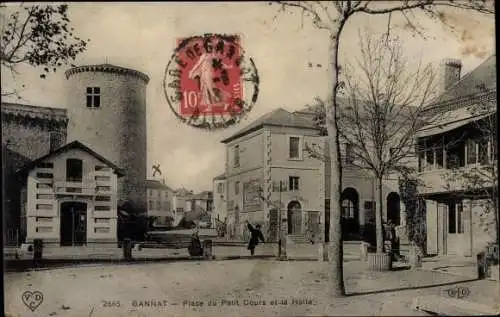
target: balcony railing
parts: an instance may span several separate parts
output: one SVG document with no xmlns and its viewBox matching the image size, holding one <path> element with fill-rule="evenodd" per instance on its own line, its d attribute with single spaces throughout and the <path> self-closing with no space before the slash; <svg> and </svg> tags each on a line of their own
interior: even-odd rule
<svg viewBox="0 0 500 317">
<path fill-rule="evenodd" d="M 96 195 L 96 182 L 92 180 L 85 180 L 77 182 L 73 181 L 61 180 L 54 180 L 53 185 L 54 190 L 55 194 L 81 195 Z"/>
<path fill-rule="evenodd" d="M 486 188 L 492 186 L 495 179 L 487 168 L 480 166 L 466 166 L 456 170 L 446 169 L 441 169 L 422 172 L 419 173 L 420 184 L 419 187 L 419 192 L 423 194 L 434 193 L 439 193 L 453 191 L 476 191 L 482 188 Z"/>
</svg>

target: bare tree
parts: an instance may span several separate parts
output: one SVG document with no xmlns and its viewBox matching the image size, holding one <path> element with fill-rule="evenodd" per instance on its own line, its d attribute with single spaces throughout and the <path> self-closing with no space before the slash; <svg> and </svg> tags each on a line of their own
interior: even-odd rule
<svg viewBox="0 0 500 317">
<path fill-rule="evenodd" d="M 328 131 L 329 149 L 329 156 L 333 158 L 331 164 L 332 185 L 330 195 L 332 208 L 330 226 L 330 236 L 331 246 L 330 259 L 333 263 L 334 275 L 334 292 L 337 297 L 346 294 L 343 279 L 343 254 L 341 230 L 341 207 L 340 197 L 342 188 L 341 183 L 342 176 L 339 146 L 337 102 L 337 95 L 339 87 L 339 64 L 338 57 L 340 38 L 345 25 L 353 16 L 361 14 L 376 15 L 388 15 L 388 29 L 390 29 L 391 15 L 396 12 L 403 15 L 412 29 L 418 32 L 418 25 L 413 20 L 412 11 L 419 10 L 425 13 L 431 18 L 444 22 L 443 13 L 439 11 L 439 7 L 452 7 L 460 9 L 466 9 L 488 14 L 494 14 L 494 7 L 493 2 L 485 0 L 479 1 L 450 1 L 430 0 L 387 2 L 346 0 L 342 1 L 275 1 L 279 6 L 279 12 L 283 12 L 289 9 L 299 9 L 302 15 L 310 17 L 315 27 L 321 30 L 325 30 L 328 37 L 329 53 L 329 69 L 331 73 L 331 102 L 326 104 L 326 126 Z"/>
<path fill-rule="evenodd" d="M 495 236 L 495 243 L 500 243 L 499 232 L 498 190 L 497 123 L 496 102 L 485 102 L 468 107 L 466 110 L 474 116 L 477 116 L 478 120 L 473 122 L 467 130 L 467 135 L 461 138 L 462 142 L 466 141 L 462 146 L 468 146 L 468 152 L 467 163 L 468 167 L 459 166 L 463 164 L 453 164 L 447 167 L 447 171 L 443 176 L 443 184 L 448 191 L 458 193 L 461 199 L 469 199 L 480 203 L 482 210 L 479 216 L 480 225 L 486 231 L 494 230 L 491 234 Z M 448 160 L 455 163 L 459 162 L 459 158 L 454 155 Z"/>
<path fill-rule="evenodd" d="M 68 5 L 64 4 L 54 5 L 27 5 L 22 4 L 18 6 L 9 6 L 3 5 L 0 10 L 1 37 L 0 50 L 1 66 L 11 71 L 13 76 L 18 75 L 17 66 L 23 64 L 41 68 L 40 78 L 45 78 L 47 74 L 68 63 L 76 58 L 78 54 L 84 52 L 88 41 L 83 40 L 76 35 L 74 30 L 70 25 L 70 20 L 68 16 Z M 17 90 L 11 91 L 2 91 L 2 97 L 19 94 Z"/>
</svg>

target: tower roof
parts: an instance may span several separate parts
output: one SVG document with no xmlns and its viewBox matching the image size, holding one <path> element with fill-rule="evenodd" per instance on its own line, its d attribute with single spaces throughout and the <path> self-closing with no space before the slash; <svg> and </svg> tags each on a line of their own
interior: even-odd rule
<svg viewBox="0 0 500 317">
<path fill-rule="evenodd" d="M 147 84 L 150 80 L 148 76 L 145 74 L 136 70 L 110 64 L 98 64 L 96 65 L 88 65 L 78 66 L 70 69 L 65 72 L 65 75 L 67 79 L 72 75 L 76 73 L 85 72 L 103 72 L 114 73 L 125 74 L 135 76 L 143 80 Z"/>
</svg>

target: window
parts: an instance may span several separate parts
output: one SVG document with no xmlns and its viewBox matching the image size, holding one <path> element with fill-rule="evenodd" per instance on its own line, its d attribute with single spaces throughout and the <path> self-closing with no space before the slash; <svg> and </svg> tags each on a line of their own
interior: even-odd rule
<svg viewBox="0 0 500 317">
<path fill-rule="evenodd" d="M 36 230 L 36 232 L 52 232 L 52 227 L 37 227 Z"/>
<path fill-rule="evenodd" d="M 96 196 L 95 200 L 98 201 L 110 201 L 111 199 L 111 197 L 109 196 Z"/>
<path fill-rule="evenodd" d="M 235 145 L 234 148 L 234 167 L 239 167 L 240 163 L 239 149 L 239 145 Z"/>
<path fill-rule="evenodd" d="M 83 165 L 82 160 L 78 159 L 67 159 L 66 164 L 66 180 L 70 182 L 80 182 L 82 181 L 83 171 Z"/>
<path fill-rule="evenodd" d="M 50 204 L 37 204 L 36 207 L 36 209 L 41 210 L 50 210 L 54 207 Z"/>
<path fill-rule="evenodd" d="M 299 190 L 299 177 L 294 176 L 290 176 L 289 179 L 289 190 L 291 191 L 295 190 Z"/>
<path fill-rule="evenodd" d="M 223 183 L 219 183 L 217 186 L 217 192 L 220 194 L 222 194 L 224 190 L 224 185 Z"/>
<path fill-rule="evenodd" d="M 80 193 L 82 192 L 82 188 L 76 187 L 67 187 L 66 190 L 68 192 L 76 193 Z"/>
<path fill-rule="evenodd" d="M 36 165 L 37 168 L 47 168 L 52 169 L 53 167 L 53 163 L 49 162 L 41 162 Z"/>
<path fill-rule="evenodd" d="M 161 202 L 160 201 L 156 201 L 156 210 L 160 210 L 161 208 Z"/>
<path fill-rule="evenodd" d="M 106 224 L 110 222 L 110 219 L 108 218 L 96 218 L 94 219 L 96 224 L 106 223 L 104 224 Z"/>
<path fill-rule="evenodd" d="M 448 204 L 448 232 L 451 234 L 457 234 L 462 233 L 464 232 L 463 213 L 463 207 L 462 202 L 457 203 L 453 202 Z"/>
<path fill-rule="evenodd" d="M 110 232 L 110 228 L 108 227 L 96 227 L 95 229 L 94 227 L 94 232 L 97 233 L 108 233 Z"/>
<path fill-rule="evenodd" d="M 342 217 L 345 218 L 354 218 L 354 204 L 351 200 L 347 199 L 344 199 L 342 202 Z"/>
<path fill-rule="evenodd" d="M 184 213 L 184 208 L 180 207 L 177 207 L 176 210 L 177 213 Z"/>
<path fill-rule="evenodd" d="M 48 183 L 37 183 L 37 186 L 35 187 L 40 188 L 51 188 L 53 187 L 52 184 Z"/>
<path fill-rule="evenodd" d="M 354 159 L 353 154 L 353 148 L 352 144 L 348 143 L 346 143 L 344 144 L 345 152 L 345 163 L 349 163 L 348 164 L 352 163 Z"/>
<path fill-rule="evenodd" d="M 86 95 L 87 107 L 92 108 L 99 108 L 100 106 L 100 88 L 98 87 L 87 87 L 86 91 Z"/>
<path fill-rule="evenodd" d="M 475 140 L 469 139 L 467 142 L 467 164 L 475 164 L 477 161 L 477 148 L 476 146 L 477 144 Z"/>
<path fill-rule="evenodd" d="M 289 137 L 289 158 L 292 159 L 300 159 L 300 137 Z"/>
<path fill-rule="evenodd" d="M 150 211 L 153 207 L 152 208 L 153 205 L 151 200 L 149 200 L 148 203 L 148 208 Z"/>
<path fill-rule="evenodd" d="M 36 222 L 52 222 L 52 217 L 36 217 Z"/>
<path fill-rule="evenodd" d="M 111 187 L 109 186 L 97 186 L 96 189 L 99 193 L 100 191 L 104 192 L 111 191 Z"/>
<path fill-rule="evenodd" d="M 238 195 L 239 193 L 240 182 L 238 180 L 236 183 L 235 181 L 235 186 L 234 191 L 235 195 Z"/>
<path fill-rule="evenodd" d="M 53 178 L 53 174 L 51 173 L 42 173 L 40 172 L 36 174 L 37 179 L 38 178 L 47 179 L 51 179 Z"/>
<path fill-rule="evenodd" d="M 95 206 L 95 211 L 109 211 L 111 209 L 110 206 Z"/>
<path fill-rule="evenodd" d="M 95 176 L 95 180 L 98 181 L 110 181 L 110 176 Z"/>
<path fill-rule="evenodd" d="M 53 195 L 51 194 L 37 194 L 36 197 L 36 199 L 49 200 L 53 199 Z"/>
</svg>

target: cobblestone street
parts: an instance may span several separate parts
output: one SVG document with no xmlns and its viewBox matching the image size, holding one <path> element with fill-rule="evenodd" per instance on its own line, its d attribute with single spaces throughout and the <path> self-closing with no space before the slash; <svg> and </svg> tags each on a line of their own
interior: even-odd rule
<svg viewBox="0 0 500 317">
<path fill-rule="evenodd" d="M 5 311 L 13 316 L 207 316 L 231 316 L 346 315 L 425 315 L 425 313 L 411 310 L 410 306 L 413 298 L 421 294 L 444 294 L 446 289 L 468 279 L 436 272 L 403 270 L 382 273 L 366 272 L 363 264 L 358 261 L 346 262 L 345 269 L 346 288 L 350 296 L 340 299 L 333 299 L 329 279 L 328 263 L 307 261 L 280 262 L 268 260 L 236 260 L 232 261 L 214 261 L 120 265 L 107 265 L 7 274 L 5 278 Z M 43 292 L 44 301 L 35 312 L 30 312 L 21 300 L 21 294 L 26 290 Z M 494 283 L 486 281 L 465 282 L 471 291 L 471 296 L 479 297 L 485 292 L 491 292 Z M 208 306 L 211 301 L 216 306 Z"/>
</svg>

